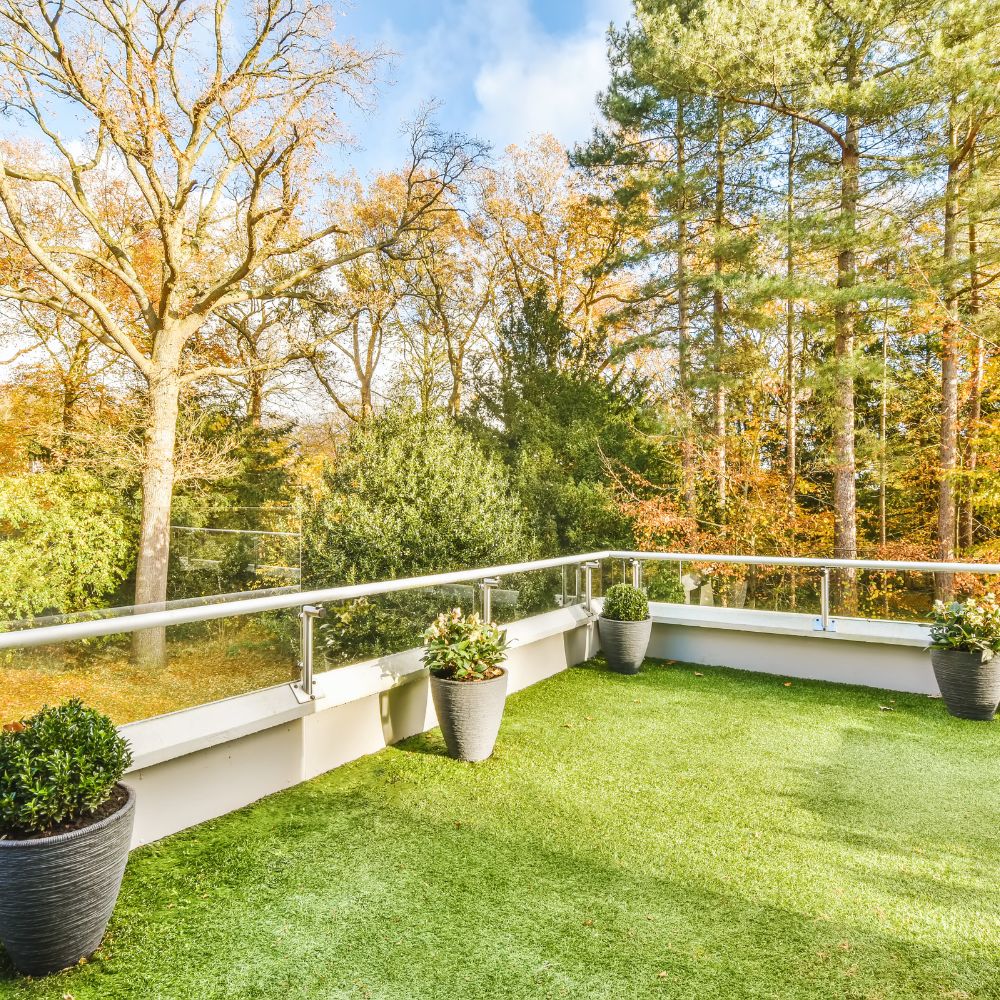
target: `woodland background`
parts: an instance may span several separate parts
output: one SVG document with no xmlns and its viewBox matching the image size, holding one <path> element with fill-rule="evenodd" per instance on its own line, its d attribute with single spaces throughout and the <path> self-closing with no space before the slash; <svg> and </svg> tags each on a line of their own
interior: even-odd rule
<svg viewBox="0 0 1000 1000">
<path fill-rule="evenodd" d="M 998 561 L 1000 430 L 997 395 L 1000 6 L 993 0 L 639 0 L 629 25 L 608 31 L 612 77 L 591 142 L 567 151 L 546 135 L 501 152 L 437 128 L 430 108 L 410 123 L 410 161 L 376 178 L 331 173 L 329 151 L 343 141 L 342 108 L 374 101 L 379 54 L 342 42 L 326 4 L 312 0 L 65 3 L 0 0 L 0 97 L 6 114 L 0 160 L 0 617 L 12 619 L 288 583 L 260 566 L 301 567 L 303 585 L 333 585 L 614 547 L 710 552 Z M 913 582 L 840 575 L 836 610 L 880 613 Z M 163 657 L 163 637 L 151 632 L 136 642 L 139 663 Z M 375 644 L 393 616 L 385 611 L 355 631 Z M 288 532 L 289 536 L 197 535 L 195 528 Z M 938 597 L 970 588 L 974 581 L 939 576 Z M 787 601 L 796 602 L 796 580 L 781 578 Z"/>
</svg>

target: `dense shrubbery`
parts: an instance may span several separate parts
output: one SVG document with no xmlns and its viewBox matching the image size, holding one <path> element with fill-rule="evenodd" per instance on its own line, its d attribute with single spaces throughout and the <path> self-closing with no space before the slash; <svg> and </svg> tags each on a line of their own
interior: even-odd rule
<svg viewBox="0 0 1000 1000">
<path fill-rule="evenodd" d="M 134 558 L 137 529 L 134 508 L 87 472 L 69 469 L 0 479 L 0 560 L 5 570 L 0 576 L 0 619 L 28 617 L 47 612 L 62 613 L 92 606 L 113 592 L 129 574 Z"/>
<path fill-rule="evenodd" d="M 355 583 L 515 561 L 534 555 L 532 540 L 502 464 L 484 453 L 471 436 L 449 420 L 422 419 L 405 409 L 386 413 L 353 430 L 335 465 L 324 476 L 323 489 L 306 515 L 305 580 L 309 586 Z"/>
<path fill-rule="evenodd" d="M 73 699 L 60 706 L 44 708 L 33 716 L 4 730 L 0 735 L 0 835 L 31 835 L 86 817 L 104 804 L 132 761 L 131 751 L 109 718 L 85 706 L 79 699 Z"/>
<path fill-rule="evenodd" d="M 486 455 L 471 435 L 450 420 L 422 419 L 404 408 L 381 415 L 353 430 L 335 465 L 324 474 L 323 486 L 307 513 L 304 526 L 304 585 L 311 588 L 382 580 L 527 560 L 535 555 L 534 543 L 501 461 Z M 442 608 L 443 596 L 422 590 L 334 608 L 330 619 L 319 629 L 328 657 L 353 654 L 375 655 L 417 645 L 426 620 Z"/>
<path fill-rule="evenodd" d="M 641 403 L 646 387 L 619 368 L 616 377 L 607 373 L 615 368 L 607 363 L 615 348 L 604 339 L 585 352 L 561 315 L 561 303 L 549 303 L 545 289 L 539 286 L 501 327 L 497 372 L 484 374 L 469 423 L 501 456 L 511 470 L 513 485 L 542 550 L 550 554 L 629 546 L 633 539 L 631 527 L 614 496 L 613 470 L 636 469 L 650 475 L 662 456 L 643 426 L 650 413 Z"/>
</svg>

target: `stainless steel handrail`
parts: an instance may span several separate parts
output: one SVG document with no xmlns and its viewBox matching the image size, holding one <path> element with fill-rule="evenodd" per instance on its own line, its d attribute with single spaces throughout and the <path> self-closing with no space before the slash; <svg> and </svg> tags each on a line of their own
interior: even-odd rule
<svg viewBox="0 0 1000 1000">
<path fill-rule="evenodd" d="M 190 608 L 141 613 L 136 615 L 0 633 L 0 650 L 35 647 L 50 644 L 225 618 L 349 600 L 436 586 L 479 581 L 488 578 L 561 567 L 606 558 L 607 553 L 590 553 L 498 566 L 356 585 L 344 586 L 263 597 L 226 601 Z"/>
<path fill-rule="evenodd" d="M 853 569 L 880 571 L 901 571 L 939 573 L 974 573 L 995 574 L 1000 573 L 1000 564 L 955 562 L 929 562 L 773 556 L 752 556 L 719 554 L 627 551 L 611 551 L 601 554 L 601 558 L 626 559 L 638 559 L 644 561 L 658 561 L 704 563 L 719 563 L 770 566 L 784 566 L 808 568 Z"/>
<path fill-rule="evenodd" d="M 230 596 L 224 600 L 189 608 L 180 608 L 0 633 L 0 651 L 32 647 L 238 616 L 290 609 L 443 585 L 473 582 L 520 573 L 571 566 L 581 568 L 586 564 L 608 559 L 623 560 L 734 564 L 757 566 L 782 566 L 825 570 L 848 569 L 915 572 L 1000 574 L 1000 564 L 828 559 L 808 557 L 756 556 L 694 553 L 626 551 L 609 550 L 527 562 L 363 584 L 248 598 Z"/>
</svg>

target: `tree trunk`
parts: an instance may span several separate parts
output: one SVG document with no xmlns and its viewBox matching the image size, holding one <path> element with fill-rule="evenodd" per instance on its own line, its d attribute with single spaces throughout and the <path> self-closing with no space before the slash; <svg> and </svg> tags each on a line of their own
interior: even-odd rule
<svg viewBox="0 0 1000 1000">
<path fill-rule="evenodd" d="M 142 489 L 142 512 L 135 595 L 136 605 L 157 604 L 166 601 L 170 540 L 170 523 L 174 477 L 174 457 L 180 394 L 179 359 L 171 357 L 154 364 L 154 373 L 149 380 L 149 394 Z M 166 629 L 159 628 L 133 633 L 133 657 L 140 666 L 158 668 L 166 663 Z"/>
<path fill-rule="evenodd" d="M 679 197 L 677 229 L 677 309 L 678 331 L 678 384 L 681 406 L 681 456 L 683 504 L 686 514 L 693 519 L 697 514 L 697 504 L 694 461 L 693 416 L 689 382 L 690 378 L 689 366 L 690 326 L 687 272 L 688 244 L 686 190 L 685 112 L 683 99 L 678 97 L 676 109 L 676 148 Z"/>
<path fill-rule="evenodd" d="M 787 162 L 786 191 L 786 283 L 788 294 L 785 302 L 786 402 L 785 422 L 786 442 L 786 498 L 790 551 L 793 556 L 797 554 L 797 431 L 798 415 L 797 410 L 798 394 L 796 372 L 795 306 L 791 292 L 795 271 L 795 252 L 794 225 L 796 206 L 796 165 L 798 134 L 798 122 L 793 117 L 790 124 L 790 141 Z M 790 608 L 797 609 L 798 572 L 793 566 L 790 570 Z"/>
<path fill-rule="evenodd" d="M 958 176 L 959 164 L 954 152 L 956 145 L 956 131 L 954 119 L 950 113 L 948 129 L 949 162 L 945 188 L 943 258 L 945 315 L 941 335 L 941 375 L 938 524 L 937 528 L 938 558 L 943 561 L 953 561 L 955 556 L 956 510 L 954 476 L 956 468 L 958 443 L 958 335 L 959 329 L 956 286 L 951 270 L 955 262 L 957 247 L 958 203 Z M 935 594 L 938 600 L 950 600 L 954 589 L 954 574 L 935 573 Z"/>
<path fill-rule="evenodd" d="M 712 314 L 715 379 L 714 410 L 716 449 L 716 499 L 720 519 L 724 524 L 727 498 L 727 388 L 723 368 L 723 360 L 725 352 L 725 328 L 723 282 L 723 246 L 725 222 L 725 192 L 726 174 L 724 109 L 721 102 L 717 102 L 716 157 L 714 220 L 715 235 L 714 248 L 714 280 Z"/>
<path fill-rule="evenodd" d="M 90 355 L 90 337 L 82 332 L 74 346 L 69 365 L 63 380 L 63 392 L 61 421 L 63 447 L 69 443 L 69 438 L 76 426 L 77 408 L 82 395 L 87 373 L 87 367 Z"/>
<path fill-rule="evenodd" d="M 791 296 L 790 291 L 795 272 L 794 243 L 793 227 L 796 207 L 795 172 L 797 149 L 797 122 L 792 118 L 790 143 L 787 164 L 786 204 L 786 280 L 789 292 L 785 305 L 786 334 L 786 487 L 789 516 L 794 534 L 797 469 L 797 401 L 794 300 Z"/>
<path fill-rule="evenodd" d="M 959 544 L 964 549 L 969 550 L 975 543 L 975 529 L 974 478 L 978 463 L 978 436 L 981 417 L 982 395 L 985 361 L 983 342 L 978 335 L 979 318 L 981 310 L 980 274 L 978 257 L 979 249 L 976 219 L 970 210 L 968 235 L 970 271 L 969 323 L 973 333 L 966 437 L 967 441 L 964 465 L 968 479 L 959 519 Z M 970 157 L 970 175 L 975 172 L 974 150 Z"/>
<path fill-rule="evenodd" d="M 888 466 L 887 443 L 888 407 L 888 327 L 886 323 L 882 332 L 882 365 L 879 438 L 880 444 L 879 487 L 879 536 L 883 559 L 887 541 L 887 484 Z"/>
<path fill-rule="evenodd" d="M 463 389 L 462 360 L 460 355 L 456 363 L 452 365 L 452 386 L 448 403 L 448 412 L 451 417 L 457 418 L 460 414 Z"/>
<path fill-rule="evenodd" d="M 248 383 L 247 419 L 250 427 L 258 430 L 262 424 L 263 398 L 264 389 L 262 376 L 257 371 L 249 371 L 248 376 Z"/>
<path fill-rule="evenodd" d="M 859 193 L 859 133 L 856 121 L 848 116 L 844 137 L 841 166 L 841 190 L 840 217 L 843 241 L 838 257 L 838 296 L 835 308 L 835 365 L 833 431 L 834 460 L 833 481 L 834 533 L 834 558 L 854 560 L 857 556 L 855 426 L 855 382 L 853 365 L 856 309 L 849 296 L 856 282 L 856 263 L 855 242 Z M 836 594 L 839 613 L 850 615 L 857 612 L 857 575 L 855 570 L 841 570 L 836 575 Z"/>
<path fill-rule="evenodd" d="M 360 330 L 360 316 L 356 316 L 353 323 L 352 360 L 358 383 L 359 398 L 358 423 L 365 424 L 374 412 L 373 388 L 374 372 L 376 364 L 375 360 L 382 334 L 381 317 L 369 310 L 370 333 L 363 351 Z"/>
</svg>

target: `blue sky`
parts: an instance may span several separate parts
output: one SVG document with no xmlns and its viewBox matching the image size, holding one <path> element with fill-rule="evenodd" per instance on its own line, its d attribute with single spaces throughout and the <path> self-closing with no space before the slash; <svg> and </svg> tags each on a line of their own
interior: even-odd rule
<svg viewBox="0 0 1000 1000">
<path fill-rule="evenodd" d="M 548 131 L 568 145 L 589 135 L 594 113 L 594 96 L 607 82 L 605 31 L 610 21 L 623 24 L 631 7 L 629 0 L 358 0 L 341 11 L 338 32 L 365 47 L 382 46 L 395 52 L 385 71 L 376 110 L 367 116 L 351 116 L 351 127 L 359 147 L 350 158 L 362 172 L 399 166 L 404 156 L 399 127 L 426 101 L 436 100 L 441 106 L 437 116 L 442 125 L 489 141 L 498 152 L 511 143 L 523 144 L 533 133 Z"/>
</svg>

